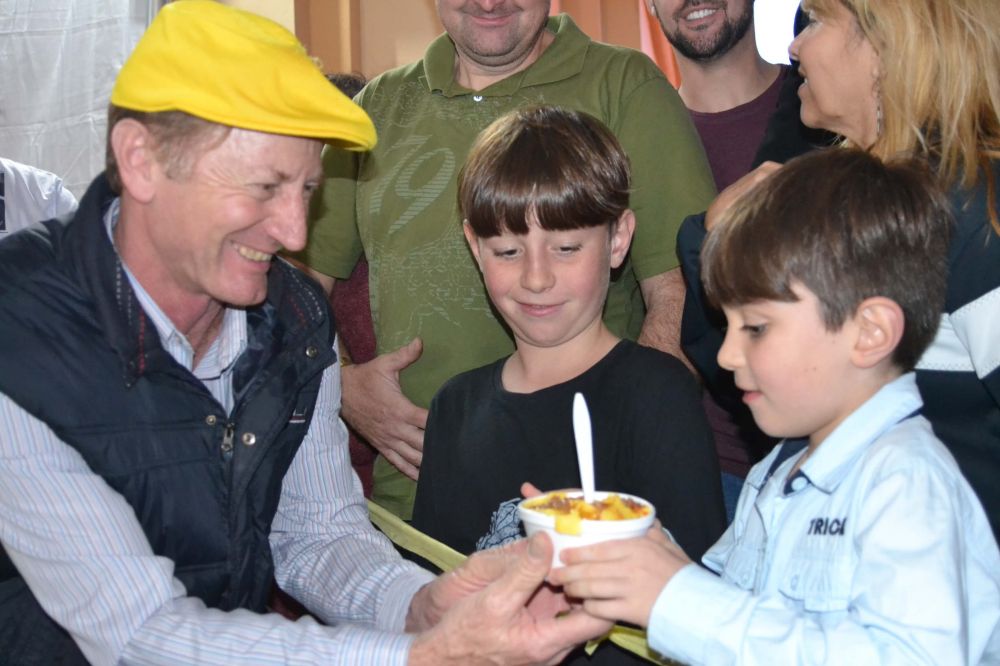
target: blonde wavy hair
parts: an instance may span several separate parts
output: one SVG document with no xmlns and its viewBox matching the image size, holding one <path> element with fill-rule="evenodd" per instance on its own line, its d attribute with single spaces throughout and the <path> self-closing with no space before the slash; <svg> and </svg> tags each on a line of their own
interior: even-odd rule
<svg viewBox="0 0 1000 666">
<path fill-rule="evenodd" d="M 881 68 L 880 87 L 882 110 L 882 129 L 870 152 L 884 159 L 903 154 L 927 156 L 936 166 L 936 173 L 942 186 L 974 187 L 981 176 L 985 177 L 990 202 L 996 197 L 989 160 L 1000 157 L 1000 76 L 996 73 L 1000 62 L 1000 0 L 803 0 L 803 9 L 819 17 L 828 16 L 839 3 L 853 13 L 860 31 L 878 52 Z M 990 218 L 995 229 L 1000 233 L 997 211 L 990 207 Z"/>
</svg>

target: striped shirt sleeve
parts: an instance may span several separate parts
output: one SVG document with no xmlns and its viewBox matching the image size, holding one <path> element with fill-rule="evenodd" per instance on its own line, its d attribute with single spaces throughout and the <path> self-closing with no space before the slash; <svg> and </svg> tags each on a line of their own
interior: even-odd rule
<svg viewBox="0 0 1000 666">
<path fill-rule="evenodd" d="M 241 610 L 226 612 L 206 608 L 200 600 L 187 596 L 183 586 L 173 575 L 173 561 L 154 555 L 129 504 L 88 467 L 79 454 L 38 421 L 3 394 L 0 401 L 0 540 L 44 610 L 71 634 L 89 661 L 96 664 L 131 663 L 154 664 L 200 663 L 225 665 L 247 661 L 260 664 L 404 664 L 412 638 L 400 632 L 411 595 L 433 576 L 397 558 L 390 544 L 371 527 L 347 455 L 346 432 L 339 418 L 339 369 L 335 364 L 324 375 L 320 402 L 307 436 L 285 480 L 272 540 L 278 577 L 320 617 L 336 625 L 327 627 L 307 618 L 294 623 L 275 614 L 261 615 Z"/>
</svg>

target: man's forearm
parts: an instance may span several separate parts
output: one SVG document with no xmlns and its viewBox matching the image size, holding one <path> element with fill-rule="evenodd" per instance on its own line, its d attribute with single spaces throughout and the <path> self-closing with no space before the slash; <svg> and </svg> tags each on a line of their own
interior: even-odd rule
<svg viewBox="0 0 1000 666">
<path fill-rule="evenodd" d="M 647 311 L 639 337 L 639 343 L 674 355 L 691 367 L 680 348 L 680 327 L 685 295 L 685 286 L 680 268 L 676 268 L 664 273 L 642 280 L 641 288 Z"/>
</svg>

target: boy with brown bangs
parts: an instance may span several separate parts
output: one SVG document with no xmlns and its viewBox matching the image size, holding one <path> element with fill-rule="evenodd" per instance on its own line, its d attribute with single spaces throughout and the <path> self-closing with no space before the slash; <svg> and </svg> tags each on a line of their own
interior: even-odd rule
<svg viewBox="0 0 1000 666">
<path fill-rule="evenodd" d="M 596 616 L 646 625 L 651 648 L 686 663 L 996 664 L 1000 658 L 1000 555 L 981 506 L 951 457 L 920 413 L 921 402 L 911 370 L 935 334 L 945 288 L 949 206 L 924 169 L 915 162 L 884 164 L 863 152 L 835 149 L 795 159 L 736 204 L 708 237 L 702 253 L 705 293 L 724 310 L 729 325 L 718 362 L 733 372 L 758 425 L 770 435 L 787 438 L 748 475 L 733 524 L 701 560 L 711 572 L 696 566 L 657 529 L 643 537 L 564 552 L 565 566 L 549 575 Z"/>
<path fill-rule="evenodd" d="M 651 501 L 664 524 L 690 553 L 704 553 L 725 527 L 718 466 L 695 380 L 676 357 L 616 337 L 601 321 L 611 272 L 622 265 L 631 240 L 635 220 L 629 206 L 630 177 L 627 157 L 610 131 L 591 115 L 550 107 L 521 109 L 501 118 L 481 134 L 459 178 L 459 205 L 469 246 L 481 270 L 488 295 L 513 336 L 517 350 L 510 356 L 453 378 L 438 393 L 431 404 L 413 519 L 414 526 L 464 553 L 522 537 L 514 509 L 524 480 L 549 488 L 580 487 L 571 418 L 573 395 L 584 394 L 592 414 L 597 488 L 636 494 Z"/>
</svg>

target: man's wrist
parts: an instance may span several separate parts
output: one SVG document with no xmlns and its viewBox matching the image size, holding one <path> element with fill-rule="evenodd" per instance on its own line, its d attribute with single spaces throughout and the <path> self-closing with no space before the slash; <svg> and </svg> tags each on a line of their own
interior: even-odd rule
<svg viewBox="0 0 1000 666">
<path fill-rule="evenodd" d="M 352 380 L 358 368 L 358 364 L 351 363 L 346 365 L 342 365 L 340 369 L 341 383 L 341 416 L 350 425 L 356 428 L 354 418 L 355 415 L 352 409 L 353 401 L 356 391 Z"/>
<path fill-rule="evenodd" d="M 433 610 L 433 605 L 431 599 L 431 582 L 421 587 L 413 596 L 405 619 L 405 632 L 410 633 L 417 633 L 425 631 L 435 625 L 440 618 Z"/>
<path fill-rule="evenodd" d="M 463 658 L 456 656 L 469 651 L 461 647 L 461 641 L 456 645 L 454 632 L 439 624 L 443 614 L 434 604 L 432 582 L 418 590 L 414 596 L 406 621 L 406 632 L 416 633 L 409 653 L 408 666 L 447 666 L 451 664 L 468 664 L 470 655 L 466 653 Z"/>
<path fill-rule="evenodd" d="M 436 631 L 432 633 L 424 632 L 416 636 L 411 646 L 407 666 L 446 666 L 453 663 L 464 663 L 460 661 L 456 661 L 448 658 L 448 648 L 449 638 L 444 632 Z"/>
</svg>

